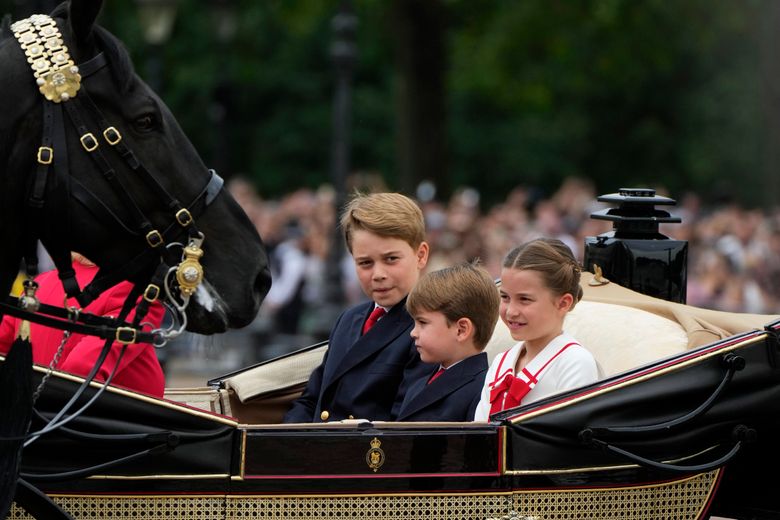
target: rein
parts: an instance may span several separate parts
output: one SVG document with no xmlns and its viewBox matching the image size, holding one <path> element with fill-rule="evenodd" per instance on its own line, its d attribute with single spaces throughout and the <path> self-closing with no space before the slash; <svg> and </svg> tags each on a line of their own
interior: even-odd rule
<svg viewBox="0 0 780 520">
<path fill-rule="evenodd" d="M 107 272 L 101 268 L 91 283 L 80 289 L 71 265 L 69 248 L 55 248 L 50 250 L 67 298 L 75 298 L 82 309 L 107 289 L 125 279 L 147 278 L 149 282 L 143 290 L 137 285 L 128 298 L 128 304 L 143 294 L 132 322 L 97 316 L 75 309 L 67 309 L 44 305 L 37 301 L 34 282 L 30 279 L 21 298 L 0 302 L 0 311 L 28 321 L 125 343 L 149 342 L 158 348 L 183 332 L 187 324 L 186 307 L 204 277 L 201 264 L 203 235 L 195 225 L 195 220 L 221 192 L 223 181 L 212 169 L 208 181 L 195 198 L 184 205 L 171 195 L 125 143 L 119 129 L 110 123 L 87 92 L 82 80 L 104 68 L 108 64 L 103 52 L 77 66 L 72 62 L 55 21 L 47 15 L 34 15 L 15 23 L 11 27 L 28 60 L 40 91 L 44 95 L 41 144 L 36 153 L 36 165 L 27 198 L 27 206 L 33 231 L 27 234 L 25 260 L 30 278 L 37 270 L 36 244 L 44 225 L 54 227 L 67 237 L 70 220 L 68 211 L 70 198 L 76 199 L 98 219 L 115 222 L 126 233 L 145 242 L 145 249 L 118 268 Z M 79 136 L 80 144 L 119 199 L 131 218 L 127 223 L 80 182 L 69 175 L 65 115 Z M 104 148 L 115 152 L 136 177 L 140 177 L 151 191 L 157 194 L 165 208 L 173 214 L 171 222 L 163 228 L 155 227 L 128 190 L 123 177 L 119 175 L 103 152 Z M 151 304 L 162 298 L 174 313 L 174 323 L 168 328 L 144 332 L 142 322 Z M 186 235 L 186 244 L 175 241 L 182 234 Z M 58 181 L 62 185 L 47 188 L 47 184 Z"/>
</svg>

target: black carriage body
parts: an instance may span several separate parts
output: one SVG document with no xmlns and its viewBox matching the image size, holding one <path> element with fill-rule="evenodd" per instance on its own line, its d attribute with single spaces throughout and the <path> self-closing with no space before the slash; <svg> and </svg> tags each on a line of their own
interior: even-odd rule
<svg viewBox="0 0 780 520">
<path fill-rule="evenodd" d="M 702 518 L 711 513 L 737 515 L 780 514 L 771 485 L 756 478 L 755 465 L 778 459 L 772 440 L 780 431 L 780 368 L 776 331 L 745 334 L 689 351 L 553 398 L 503 413 L 493 423 L 375 423 L 356 421 L 333 424 L 282 425 L 240 424 L 232 418 L 111 388 L 69 428 L 106 435 L 154 434 L 150 442 L 122 440 L 82 440 L 62 432 L 48 434 L 25 450 L 23 474 L 78 518 L 94 516 L 102 507 L 128 513 L 143 508 L 149 518 L 242 517 L 311 518 L 329 514 L 343 518 L 497 518 L 514 513 L 542 518 L 634 518 L 637 511 L 647 511 L 648 517 Z M 735 355 L 742 362 L 713 404 L 701 415 L 678 426 L 651 433 L 607 431 L 662 423 L 683 417 L 706 401 L 724 380 Z M 56 481 L 35 480 L 35 474 L 68 472 L 133 454 L 152 446 L 157 452 L 122 465 L 93 472 L 91 477 Z M 57 410 L 76 387 L 78 378 L 56 375 L 40 402 L 42 409 Z M 594 444 L 592 438 L 654 461 L 692 469 L 673 472 L 644 467 Z M 731 463 L 707 466 L 739 443 L 743 445 Z M 743 427 L 755 433 L 757 439 L 735 433 Z"/>
</svg>

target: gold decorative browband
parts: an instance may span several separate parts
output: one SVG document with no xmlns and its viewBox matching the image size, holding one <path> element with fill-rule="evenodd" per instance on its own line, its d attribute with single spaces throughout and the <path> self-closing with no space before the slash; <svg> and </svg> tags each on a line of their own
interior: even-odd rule
<svg viewBox="0 0 780 520">
<path fill-rule="evenodd" d="M 25 53 L 30 64 L 40 91 L 48 100 L 57 103 L 75 97 L 80 87 L 81 78 L 78 68 L 74 63 L 69 54 L 55 21 L 47 15 L 36 14 L 28 18 L 14 23 L 11 27 L 16 37 Z"/>
</svg>

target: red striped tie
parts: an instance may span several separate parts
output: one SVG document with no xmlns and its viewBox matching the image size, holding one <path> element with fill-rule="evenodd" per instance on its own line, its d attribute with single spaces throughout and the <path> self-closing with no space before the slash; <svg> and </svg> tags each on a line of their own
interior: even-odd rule
<svg viewBox="0 0 780 520">
<path fill-rule="evenodd" d="M 378 306 L 374 308 L 374 309 L 369 316 L 363 327 L 362 333 L 365 334 L 369 329 L 373 327 L 376 323 L 386 312 L 384 308 Z"/>
</svg>

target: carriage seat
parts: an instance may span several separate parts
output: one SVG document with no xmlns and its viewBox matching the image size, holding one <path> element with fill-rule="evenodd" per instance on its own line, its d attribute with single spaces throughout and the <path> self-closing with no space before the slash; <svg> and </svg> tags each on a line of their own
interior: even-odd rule
<svg viewBox="0 0 780 520">
<path fill-rule="evenodd" d="M 606 377 L 684 351 L 689 345 L 689 339 L 684 328 L 677 322 L 650 312 L 622 305 L 583 300 L 568 314 L 564 325 L 566 332 L 574 337 L 593 354 Z M 279 394 L 296 387 L 300 390 L 313 369 L 319 365 L 327 347 L 323 346 L 313 350 L 272 361 L 234 376 L 224 381 L 226 387 L 232 390 L 239 401 L 243 403 L 258 397 Z M 492 337 L 485 350 L 490 361 L 499 353 L 512 347 L 515 343 L 503 322 L 499 319 Z"/>
<path fill-rule="evenodd" d="M 583 273 L 581 284 L 585 296 L 567 316 L 564 325 L 565 330 L 591 351 L 607 377 L 657 361 L 684 351 L 702 346 L 739 333 L 762 328 L 780 316 L 730 313 L 692 307 L 646 296 L 613 283 L 595 284 L 591 274 Z M 302 391 L 312 370 L 320 364 L 327 347 L 320 345 L 297 353 L 269 361 L 223 380 L 219 398 L 222 403 L 220 412 L 240 418 L 241 422 L 255 424 L 270 424 L 279 422 L 291 403 Z M 500 319 L 486 350 L 490 359 L 515 343 Z M 185 396 L 171 396 L 178 401 Z"/>
<path fill-rule="evenodd" d="M 579 341 L 581 345 L 589 350 L 597 361 L 606 377 L 682 352 L 688 348 L 688 337 L 684 328 L 678 323 L 650 312 L 620 305 L 582 300 L 566 317 L 564 323 L 565 332 Z M 498 354 L 512 347 L 516 342 L 511 336 L 505 324 L 499 319 L 492 337 L 485 350 L 490 361 Z"/>
</svg>

